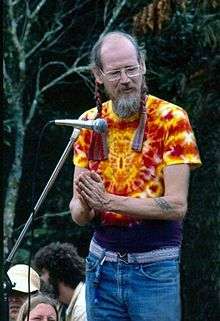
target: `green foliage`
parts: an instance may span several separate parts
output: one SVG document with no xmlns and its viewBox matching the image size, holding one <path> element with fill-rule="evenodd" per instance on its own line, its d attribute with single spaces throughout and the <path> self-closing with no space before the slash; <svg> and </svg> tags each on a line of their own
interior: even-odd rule
<svg viewBox="0 0 220 321">
<path fill-rule="evenodd" d="M 34 221 L 35 221 L 33 233 L 33 239 L 30 230 L 26 235 L 22 247 L 17 252 L 13 260 L 14 263 L 20 263 L 22 262 L 29 263 L 30 253 L 34 254 L 39 248 L 52 242 L 58 240 L 62 242 L 66 242 L 73 243 L 78 249 L 79 254 L 84 257 L 88 254 L 89 243 L 92 233 L 92 229 L 88 227 L 79 227 L 72 221 L 70 213 L 68 211 L 58 214 L 43 214 L 43 216 L 37 216 Z M 14 231 L 14 239 L 16 240 L 22 229 L 23 225 Z"/>
<path fill-rule="evenodd" d="M 213 74 L 213 70 L 210 66 L 215 64 L 217 59 L 216 48 L 219 38 L 219 25 L 216 20 L 218 14 L 203 13 L 193 7 L 189 7 L 186 11 L 176 11 L 171 18 L 169 23 L 158 35 L 148 32 L 142 39 L 147 50 L 147 54 L 150 79 L 150 87 L 157 90 L 158 93 L 162 92 L 168 99 L 186 101 L 186 106 L 191 104 L 192 98 L 194 98 L 198 106 L 200 102 L 202 93 L 202 88 L 210 73 Z"/>
</svg>

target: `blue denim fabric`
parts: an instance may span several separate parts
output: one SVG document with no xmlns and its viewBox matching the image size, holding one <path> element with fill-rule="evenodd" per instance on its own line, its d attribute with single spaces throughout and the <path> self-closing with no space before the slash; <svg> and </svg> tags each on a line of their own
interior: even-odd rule
<svg viewBox="0 0 220 321">
<path fill-rule="evenodd" d="M 127 264 L 121 261 L 116 262 L 103 262 L 103 258 L 99 259 L 90 253 L 86 260 L 86 293 L 87 315 L 88 321 L 180 321 L 181 317 L 180 300 L 179 263 L 177 260 L 169 260 L 152 263 L 140 264 Z"/>
</svg>

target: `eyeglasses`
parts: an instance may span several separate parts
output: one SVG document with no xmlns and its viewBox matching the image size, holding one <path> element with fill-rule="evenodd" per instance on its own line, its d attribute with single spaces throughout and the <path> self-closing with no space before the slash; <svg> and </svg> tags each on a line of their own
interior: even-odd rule
<svg viewBox="0 0 220 321">
<path fill-rule="evenodd" d="M 116 70 L 109 71 L 105 73 L 100 69 L 101 74 L 106 77 L 108 81 L 118 81 L 121 77 L 121 72 L 124 71 L 126 73 L 127 77 L 131 78 L 136 76 L 140 75 L 141 71 L 141 66 L 139 65 L 134 65 L 136 66 L 132 66 L 123 68 Z"/>
</svg>

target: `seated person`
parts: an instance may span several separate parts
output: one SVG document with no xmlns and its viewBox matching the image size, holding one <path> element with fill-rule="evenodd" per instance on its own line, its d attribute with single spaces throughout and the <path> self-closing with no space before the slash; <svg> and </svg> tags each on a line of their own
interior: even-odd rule
<svg viewBox="0 0 220 321">
<path fill-rule="evenodd" d="M 45 321 L 43 320 L 50 321 L 59 321 L 57 308 L 56 307 L 56 303 L 53 299 L 41 294 L 39 294 L 31 298 L 30 302 L 30 306 L 29 321 Z M 28 312 L 29 308 L 28 305 L 28 301 L 27 299 L 20 309 L 20 311 L 18 315 L 17 321 L 27 321 L 28 319 Z"/>
<path fill-rule="evenodd" d="M 61 320 L 70 321 L 87 321 L 86 313 L 85 290 L 85 270 L 84 259 L 79 256 L 76 249 L 73 244 L 67 243 L 53 242 L 41 248 L 38 251 L 35 255 L 34 260 L 35 267 L 41 276 L 42 279 L 52 285 L 56 294 L 56 297 L 59 302 L 59 315 Z"/>
<path fill-rule="evenodd" d="M 15 321 L 17 318 L 18 313 L 20 309 L 20 308 L 27 298 L 28 296 L 28 274 L 29 266 L 27 265 L 22 264 L 18 264 L 13 266 L 9 269 L 7 273 L 11 282 L 12 282 L 12 291 L 10 295 L 9 296 L 9 321 Z M 40 278 L 36 271 L 34 271 L 31 267 L 30 270 L 30 293 L 33 294 L 37 294 L 40 289 Z"/>
</svg>

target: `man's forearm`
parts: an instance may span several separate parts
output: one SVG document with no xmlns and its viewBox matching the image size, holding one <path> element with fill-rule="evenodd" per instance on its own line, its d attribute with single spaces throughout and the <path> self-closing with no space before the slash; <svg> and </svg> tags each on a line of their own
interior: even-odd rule
<svg viewBox="0 0 220 321">
<path fill-rule="evenodd" d="M 164 186 L 165 194 L 163 197 L 151 198 L 150 197 L 142 198 L 128 197 L 120 196 L 106 192 L 104 184 L 100 176 L 94 172 L 88 173 L 86 172 L 81 175 L 77 183 L 77 191 L 78 193 L 89 207 L 100 212 L 113 212 L 131 215 L 135 217 L 150 220 L 182 220 L 187 210 L 187 199 L 189 175 L 189 166 L 186 164 L 176 166 L 169 166 L 164 171 Z"/>
<path fill-rule="evenodd" d="M 106 204 L 106 211 L 110 211 L 118 213 L 124 213 L 140 218 L 144 219 L 167 220 L 176 220 L 183 219 L 187 209 L 187 200 L 176 197 L 167 196 L 155 198 L 140 198 L 126 197 L 114 195 L 108 193 L 105 204 Z"/>
</svg>

